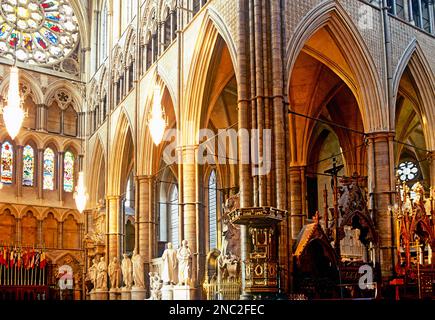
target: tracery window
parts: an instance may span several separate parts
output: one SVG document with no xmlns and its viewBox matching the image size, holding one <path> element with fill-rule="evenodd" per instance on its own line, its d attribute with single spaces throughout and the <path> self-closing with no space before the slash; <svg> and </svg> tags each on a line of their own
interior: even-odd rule
<svg viewBox="0 0 435 320">
<path fill-rule="evenodd" d="M 30 187 L 34 186 L 34 165 L 35 161 L 34 156 L 34 150 L 30 145 L 26 145 L 23 149 L 23 182 L 22 180 L 23 186 L 27 186 Z"/>
<path fill-rule="evenodd" d="M 31 64 L 50 64 L 55 63 L 67 57 L 75 48 L 79 40 L 79 31 L 78 22 L 73 9 L 67 0 L 2 0 L 0 7 L 0 55 L 14 60 L 16 45 L 16 56 L 19 61 L 25 62 Z"/>
<path fill-rule="evenodd" d="M 8 142 L 4 142 L 1 149 L 1 182 L 5 184 L 12 184 L 13 176 L 13 148 L 12 144 Z"/>
<path fill-rule="evenodd" d="M 51 148 L 47 148 L 44 153 L 43 168 L 43 189 L 46 190 L 54 190 L 55 165 L 55 155 L 52 149 Z"/>
<path fill-rule="evenodd" d="M 122 19 L 121 24 L 122 32 L 126 28 L 133 18 L 135 9 L 136 9 L 137 4 L 136 0 L 123 0 L 121 6 Z"/>
<path fill-rule="evenodd" d="M 217 187 L 216 172 L 213 170 L 210 175 L 209 179 L 208 188 L 208 207 L 209 229 L 209 249 L 217 248 Z"/>
<path fill-rule="evenodd" d="M 419 169 L 415 163 L 411 161 L 405 161 L 401 163 L 400 163 L 398 168 L 397 173 L 401 181 L 406 182 L 413 180 L 418 176 Z"/>
<path fill-rule="evenodd" d="M 108 54 L 108 11 L 107 2 L 106 0 L 101 11 L 100 18 L 99 42 L 99 62 L 101 63 L 104 61 Z"/>
<path fill-rule="evenodd" d="M 179 247 L 178 246 L 178 226 L 179 222 L 178 215 L 178 189 L 175 185 L 174 187 L 171 191 L 169 199 L 170 199 L 170 225 L 169 229 L 170 236 L 170 240 L 175 248 Z"/>
<path fill-rule="evenodd" d="M 63 187 L 65 192 L 73 192 L 74 182 L 74 156 L 72 152 L 68 151 L 65 153 L 64 160 L 64 178 Z"/>
</svg>

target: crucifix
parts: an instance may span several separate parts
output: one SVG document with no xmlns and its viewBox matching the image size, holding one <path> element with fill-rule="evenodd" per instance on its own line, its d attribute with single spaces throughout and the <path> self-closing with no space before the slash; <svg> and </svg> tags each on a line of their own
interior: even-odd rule
<svg viewBox="0 0 435 320">
<path fill-rule="evenodd" d="M 337 161 L 335 157 L 333 159 L 333 166 L 332 168 L 325 171 L 324 172 L 324 173 L 329 175 L 332 177 L 331 180 L 331 186 L 333 190 L 333 198 L 334 218 L 334 222 L 335 238 L 334 245 L 336 252 L 339 257 L 340 253 L 339 238 L 338 234 L 339 230 L 339 226 L 338 219 L 339 221 L 338 206 L 338 174 L 344 167 L 344 165 L 337 165 Z"/>
</svg>

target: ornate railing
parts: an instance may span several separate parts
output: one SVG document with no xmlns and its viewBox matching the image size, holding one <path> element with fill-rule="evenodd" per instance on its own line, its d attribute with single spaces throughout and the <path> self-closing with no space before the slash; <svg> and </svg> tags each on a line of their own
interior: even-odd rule
<svg viewBox="0 0 435 320">
<path fill-rule="evenodd" d="M 239 300 L 241 293 L 241 282 L 237 279 L 230 279 L 219 282 L 214 280 L 204 283 L 203 286 L 205 294 L 207 300 Z"/>
</svg>

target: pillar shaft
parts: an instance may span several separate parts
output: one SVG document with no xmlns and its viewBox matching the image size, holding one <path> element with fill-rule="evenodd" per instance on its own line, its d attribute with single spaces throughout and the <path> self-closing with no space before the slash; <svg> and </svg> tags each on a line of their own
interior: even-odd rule
<svg viewBox="0 0 435 320">
<path fill-rule="evenodd" d="M 431 152 L 430 165 L 430 183 L 432 187 L 435 187 L 435 151 L 433 151 Z"/>
<path fill-rule="evenodd" d="M 183 166 L 183 188 L 184 222 L 184 237 L 189 243 L 190 248 L 193 252 L 197 252 L 197 224 L 196 201 L 196 161 L 195 157 L 196 153 L 196 146 L 188 146 L 182 148 Z M 180 239 L 180 244 L 183 239 Z"/>
<path fill-rule="evenodd" d="M 107 201 L 108 233 L 108 249 L 109 259 L 105 261 L 112 261 L 113 257 L 120 259 L 123 250 L 123 246 L 122 248 L 124 233 L 123 235 L 122 216 L 120 212 L 121 196 L 108 196 Z"/>
<path fill-rule="evenodd" d="M 23 169 L 23 146 L 17 146 L 17 152 L 16 171 L 16 177 L 17 195 L 18 197 L 22 197 L 22 185 Z"/>
<path fill-rule="evenodd" d="M 156 255 L 157 241 L 156 234 L 157 236 L 156 227 L 156 217 L 154 205 L 154 180 L 152 176 L 139 176 L 137 182 L 139 194 L 136 225 L 136 231 L 139 235 L 135 238 L 138 239 L 138 244 L 135 245 L 138 250 L 138 253 L 144 258 L 146 263 L 150 262 Z"/>
<path fill-rule="evenodd" d="M 63 248 L 63 222 L 58 222 L 58 241 L 57 246 L 59 249 Z"/>
<path fill-rule="evenodd" d="M 200 230 L 205 230 L 204 221 L 204 210 L 203 206 L 202 181 L 201 168 L 197 161 L 198 145 L 186 146 L 181 148 L 183 164 L 182 170 L 183 174 L 183 195 L 182 193 L 183 208 L 184 239 L 188 241 L 191 251 L 194 255 L 192 262 L 192 282 L 196 287 L 202 278 L 205 265 L 205 253 L 206 233 Z"/>
<path fill-rule="evenodd" d="M 394 192 L 394 185 L 391 183 L 394 182 L 394 156 L 392 150 L 393 139 L 394 135 L 387 132 L 375 133 L 369 135 L 369 148 L 368 152 L 369 164 L 369 192 L 371 196 L 371 202 L 370 204 L 374 214 L 374 218 L 379 240 L 378 246 L 379 250 L 379 261 L 381 268 L 382 278 L 386 279 L 392 276 L 394 265 L 394 245 L 392 235 L 392 218 L 388 208 L 392 201 L 392 192 Z"/>
<path fill-rule="evenodd" d="M 38 156 L 37 158 L 38 164 L 36 167 L 36 168 L 40 168 L 40 170 L 37 170 L 37 181 L 38 195 L 38 199 L 42 199 L 43 197 L 43 172 L 44 164 L 43 160 L 44 154 L 44 149 L 38 149 Z"/>
<path fill-rule="evenodd" d="M 302 177 L 303 167 L 291 167 L 289 171 L 290 187 L 291 192 L 290 199 L 290 204 L 291 226 L 291 233 L 292 239 L 296 239 L 299 233 L 302 228 L 303 222 L 303 196 Z"/>
</svg>

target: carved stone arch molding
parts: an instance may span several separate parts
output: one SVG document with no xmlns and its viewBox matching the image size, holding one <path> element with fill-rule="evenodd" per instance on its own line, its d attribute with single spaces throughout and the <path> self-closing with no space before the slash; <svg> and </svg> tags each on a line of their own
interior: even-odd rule
<svg viewBox="0 0 435 320">
<path fill-rule="evenodd" d="M 74 289 L 80 289 L 83 281 L 83 263 L 82 258 L 77 256 L 77 255 L 70 252 L 66 252 L 68 253 L 52 254 L 52 263 L 55 269 L 53 270 L 54 274 L 53 275 L 56 280 L 61 276 L 59 273 L 59 268 L 63 266 L 67 266 L 71 267 Z"/>
<path fill-rule="evenodd" d="M 337 1 L 329 0 L 323 2 L 308 12 L 295 29 L 293 35 L 286 45 L 286 71 L 289 78 L 292 76 L 293 68 L 300 53 L 304 47 L 307 41 L 321 29 L 327 27 L 334 36 L 334 40 L 341 51 L 353 74 L 344 74 L 332 68 L 353 91 L 359 105 L 363 121 L 364 127 L 367 132 L 374 131 L 382 131 L 389 127 L 387 114 L 388 110 L 383 107 L 386 103 L 381 80 L 374 61 L 367 46 L 357 28 L 344 8 Z"/>
<path fill-rule="evenodd" d="M 42 88 L 38 85 L 39 81 L 29 73 L 23 70 L 20 70 L 20 79 L 19 83 L 21 96 L 24 100 L 30 96 L 35 104 L 42 104 L 44 101 L 44 94 Z M 2 80 L 0 79 L 0 96 L 6 99 L 7 95 L 7 91 L 9 87 L 9 76 Z"/>
<path fill-rule="evenodd" d="M 66 81 L 63 80 L 53 83 L 47 91 L 45 95 L 45 105 L 49 106 L 56 101 L 58 105 L 63 111 L 71 105 L 76 112 L 80 112 L 81 108 L 82 95 L 79 88 L 74 87 Z"/>
<path fill-rule="evenodd" d="M 87 103 L 88 101 L 88 110 L 93 110 L 97 103 L 98 104 L 99 103 L 100 87 L 98 82 L 94 79 L 91 82 L 91 83 L 88 88 Z"/>
<path fill-rule="evenodd" d="M 65 264 L 69 265 L 73 267 L 74 266 L 78 268 L 78 271 L 80 271 L 81 259 L 74 254 L 68 252 L 66 253 L 61 253 L 55 256 L 53 254 L 53 264 L 60 266 Z"/>
<path fill-rule="evenodd" d="M 136 37 L 136 32 L 135 28 L 130 26 L 127 35 L 125 43 L 125 49 L 124 54 L 125 66 L 127 67 L 132 63 L 135 61 L 135 57 Z"/>
<path fill-rule="evenodd" d="M 147 41 L 146 37 L 149 31 L 153 34 L 157 31 L 156 11 L 157 5 L 155 1 L 148 1 L 148 3 L 145 8 L 142 18 L 141 24 L 142 28 L 140 40 L 141 45 L 144 45 Z"/>
<path fill-rule="evenodd" d="M 401 79 L 405 72 L 406 68 L 409 68 L 411 75 L 414 79 L 416 88 L 420 97 L 419 109 L 420 117 L 424 117 L 426 120 L 422 122 L 423 129 L 426 142 L 426 147 L 430 150 L 435 150 L 435 138 L 433 134 L 435 130 L 435 112 L 433 107 L 435 104 L 435 76 L 429 64 L 427 59 L 416 38 L 413 38 L 404 52 L 397 65 L 393 78 L 393 82 L 394 102 L 391 107 L 395 109 L 390 110 L 392 126 L 395 122 L 396 112 L 396 102 L 398 95 Z"/>
<path fill-rule="evenodd" d="M 373 219 L 372 219 L 367 206 L 367 200 L 365 192 L 362 187 L 358 185 L 357 181 L 343 178 L 343 185 L 340 190 L 339 207 L 341 220 L 339 224 L 339 232 L 338 236 L 339 240 L 344 239 L 345 235 L 344 229 L 347 225 L 353 229 L 360 229 L 360 235 L 359 239 L 365 246 L 370 242 L 376 244 L 378 241 L 378 237 Z"/>
<path fill-rule="evenodd" d="M 121 76 L 125 67 L 123 54 L 122 50 L 120 46 L 118 46 L 114 49 L 113 60 L 112 77 L 112 81 L 117 82 Z"/>
</svg>

